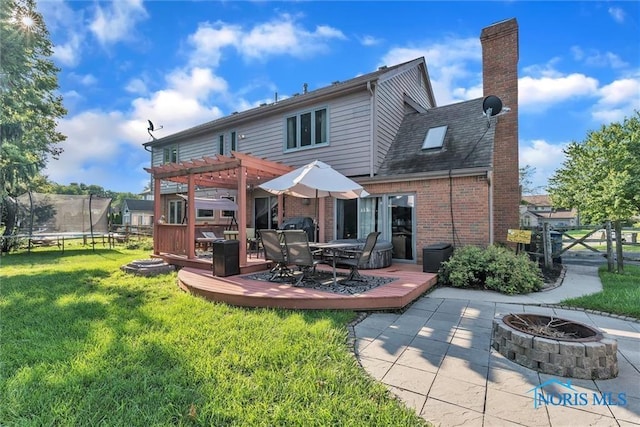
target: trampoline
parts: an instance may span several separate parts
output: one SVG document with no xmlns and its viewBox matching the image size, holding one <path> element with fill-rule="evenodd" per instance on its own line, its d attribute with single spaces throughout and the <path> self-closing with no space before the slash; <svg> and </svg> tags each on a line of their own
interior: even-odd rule
<svg viewBox="0 0 640 427">
<path fill-rule="evenodd" d="M 64 251 L 66 241 L 73 239 L 83 239 L 83 244 L 87 244 L 90 238 L 92 247 L 95 251 L 96 238 L 101 238 L 103 245 L 109 244 L 110 249 L 113 241 L 110 231 L 109 222 L 111 198 L 103 198 L 92 195 L 69 195 L 28 192 L 16 198 L 17 208 L 17 228 L 14 234 L 3 236 L 3 238 L 20 239 L 27 239 L 29 252 L 34 245 L 50 245 L 55 244 Z"/>
</svg>

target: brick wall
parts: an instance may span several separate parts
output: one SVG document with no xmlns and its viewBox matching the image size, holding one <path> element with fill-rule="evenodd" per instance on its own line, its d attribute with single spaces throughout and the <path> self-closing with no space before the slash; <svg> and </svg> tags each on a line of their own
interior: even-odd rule
<svg viewBox="0 0 640 427">
<path fill-rule="evenodd" d="M 509 19 L 495 24 L 483 29 L 480 36 L 483 53 L 483 88 L 484 96 L 494 95 L 500 98 L 504 106 L 511 108 L 511 112 L 492 119 L 492 123 L 495 127 L 494 160 L 492 182 L 493 188 L 494 242 L 505 242 L 508 228 L 518 228 L 519 222 L 519 204 L 520 200 L 518 154 L 518 75 L 517 68 L 519 52 L 518 43 L 518 25 L 516 19 Z"/>
<path fill-rule="evenodd" d="M 373 195 L 378 194 L 401 193 L 413 193 L 416 197 L 416 233 L 417 263 L 422 264 L 422 247 L 438 243 L 450 243 L 457 247 L 468 245 L 486 246 L 489 240 L 489 189 L 487 179 L 481 176 L 455 177 L 450 180 L 447 178 L 375 184 L 367 185 L 367 191 Z M 453 189 L 450 203 L 450 183 Z M 452 227 L 452 205 L 454 227 Z M 452 231 L 455 227 L 455 239 Z"/>
</svg>

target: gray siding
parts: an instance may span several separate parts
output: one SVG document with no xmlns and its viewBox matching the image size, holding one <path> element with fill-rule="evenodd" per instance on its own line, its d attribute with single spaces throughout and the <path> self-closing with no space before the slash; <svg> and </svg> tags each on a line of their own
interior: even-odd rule
<svg viewBox="0 0 640 427">
<path fill-rule="evenodd" d="M 285 128 L 285 117 L 310 110 L 309 108 L 295 109 L 287 113 L 267 115 L 236 128 L 238 151 L 249 153 L 255 156 L 281 162 L 293 166 L 300 166 L 317 159 L 326 162 L 336 169 L 351 176 L 369 174 L 370 167 L 371 127 L 370 119 L 371 111 L 371 98 L 369 92 L 363 91 L 327 102 L 313 105 L 311 109 L 328 108 L 329 145 L 297 150 L 297 151 L 284 152 Z M 227 150 L 229 146 L 228 136 L 231 129 L 224 129 L 180 143 L 178 151 L 179 160 L 183 161 L 217 154 L 218 135 L 224 133 Z M 162 148 L 154 148 L 153 165 L 162 164 Z M 240 135 L 246 136 L 243 140 Z"/>
<path fill-rule="evenodd" d="M 374 171 L 378 169 L 382 163 L 396 135 L 405 114 L 404 93 L 425 108 L 433 107 L 429 101 L 427 90 L 427 85 L 420 67 L 413 67 L 381 82 L 378 86 L 376 96 L 376 142 Z"/>
</svg>

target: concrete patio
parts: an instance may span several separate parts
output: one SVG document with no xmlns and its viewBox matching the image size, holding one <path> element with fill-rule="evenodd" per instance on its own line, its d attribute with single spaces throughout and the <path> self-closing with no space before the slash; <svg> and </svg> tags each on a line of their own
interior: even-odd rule
<svg viewBox="0 0 640 427">
<path fill-rule="evenodd" d="M 596 267 L 569 265 L 561 286 L 553 290 L 524 296 L 507 296 L 493 292 L 440 288 L 418 299 L 403 313 L 373 313 L 354 327 L 356 355 L 362 366 L 371 376 L 385 384 L 392 392 L 424 418 L 436 425 L 495 426 L 521 425 L 530 426 L 627 426 L 640 425 L 640 323 L 632 319 L 612 317 L 608 315 L 548 306 L 568 297 L 597 292 L 601 289 Z M 585 380 L 555 377 L 525 368 L 507 359 L 491 348 L 491 328 L 495 315 L 520 312 L 553 315 L 597 327 L 618 341 L 618 378 L 603 380 Z M 535 406 L 534 395 L 538 386 L 551 393 L 572 393 L 575 404 L 548 404 Z M 605 401 L 593 402 L 594 393 L 598 398 L 606 397 Z"/>
</svg>

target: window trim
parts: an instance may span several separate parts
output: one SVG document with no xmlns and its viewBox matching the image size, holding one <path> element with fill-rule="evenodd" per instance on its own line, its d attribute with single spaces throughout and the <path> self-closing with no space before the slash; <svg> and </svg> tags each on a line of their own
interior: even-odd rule
<svg viewBox="0 0 640 427">
<path fill-rule="evenodd" d="M 219 155 L 224 155 L 225 147 L 225 141 L 224 134 L 220 134 L 218 137 L 218 148 L 217 150 Z"/>
<path fill-rule="evenodd" d="M 230 151 L 229 149 L 229 154 L 233 151 L 238 151 L 238 147 L 237 134 L 236 130 L 231 130 L 229 133 L 229 145 Z"/>
<path fill-rule="evenodd" d="M 284 152 L 290 152 L 330 145 L 329 130 L 329 106 L 322 106 L 308 109 L 284 116 L 283 131 L 284 137 L 283 146 Z M 310 115 L 310 127 L 309 132 L 310 144 L 302 146 L 302 117 L 308 114 Z M 318 132 L 316 127 L 317 119 L 317 113 L 324 110 L 324 129 L 325 141 L 317 142 L 316 137 Z M 290 136 L 289 127 L 289 122 L 293 123 L 295 132 L 294 147 L 289 147 Z M 295 118 L 295 121 L 290 121 Z"/>
<path fill-rule="evenodd" d="M 162 164 L 175 163 L 179 162 L 178 161 L 179 157 L 178 145 L 176 144 L 172 144 L 164 147 L 163 146 L 162 153 Z M 176 160 L 174 161 L 170 161 L 174 159 Z"/>
</svg>

